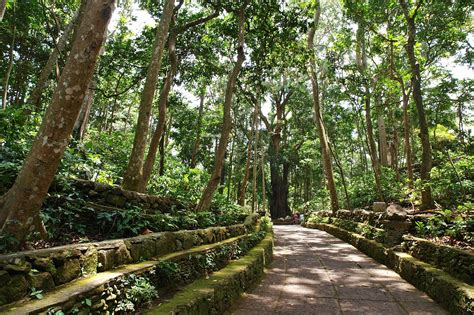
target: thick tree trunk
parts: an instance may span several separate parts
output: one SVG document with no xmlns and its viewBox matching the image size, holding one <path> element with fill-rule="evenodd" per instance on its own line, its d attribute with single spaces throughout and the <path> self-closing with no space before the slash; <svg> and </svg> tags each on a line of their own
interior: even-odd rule
<svg viewBox="0 0 474 315">
<path fill-rule="evenodd" d="M 430 174 L 432 166 L 432 154 L 427 121 L 423 101 L 421 86 L 421 71 L 415 55 L 416 32 L 415 17 L 419 8 L 418 6 L 411 15 L 406 0 L 399 0 L 402 7 L 407 25 L 407 44 L 405 46 L 411 69 L 412 96 L 417 109 L 420 132 L 420 136 L 422 148 L 422 161 L 420 175 L 423 184 L 422 191 L 422 200 L 421 209 L 430 209 L 434 207 L 434 203 L 431 192 L 430 183 Z"/>
<path fill-rule="evenodd" d="M 141 97 L 138 120 L 134 140 L 133 147 L 124 177 L 123 184 L 123 188 L 129 190 L 137 191 L 143 176 L 143 163 L 149 127 L 152 105 L 156 89 L 156 85 L 161 66 L 164 48 L 168 34 L 170 24 L 173 14 L 174 4 L 175 0 L 165 0 L 163 13 L 156 33 L 152 56 L 147 73 L 144 88 Z"/>
<path fill-rule="evenodd" d="M 38 134 L 13 186 L 0 200 L 0 225 L 2 233 L 13 235 L 21 244 L 29 233 L 35 229 L 35 222 L 39 221 L 40 208 L 56 172 L 69 140 L 70 135 L 80 110 L 89 83 L 93 75 L 96 62 L 114 7 L 114 0 L 98 0 L 88 2 L 83 20 L 56 89 L 53 95 L 52 103 L 47 110 Z"/>
<path fill-rule="evenodd" d="M 288 163 L 283 162 L 281 166 L 277 159 L 272 158 L 270 159 L 271 177 L 271 187 L 270 210 L 271 218 L 274 219 L 280 218 L 284 218 L 289 215 L 291 215 L 291 210 L 288 203 L 288 183 L 289 167 Z"/>
<path fill-rule="evenodd" d="M 314 118 L 317 128 L 321 147 L 321 151 L 323 159 L 323 167 L 326 180 L 326 184 L 330 194 L 331 204 L 331 208 L 333 212 L 339 209 L 339 205 L 335 183 L 330 152 L 329 143 L 322 115 L 320 103 L 319 86 L 316 70 L 316 62 L 314 52 L 314 36 L 318 27 L 321 11 L 319 0 L 317 3 L 317 9 L 314 18 L 314 24 L 308 34 L 308 39 L 307 46 L 311 53 L 309 60 L 309 71 L 312 87 Z"/>
<path fill-rule="evenodd" d="M 28 100 L 27 103 L 33 106 L 38 113 L 41 109 L 41 98 L 43 91 L 47 88 L 49 81 L 48 79 L 51 73 L 56 67 L 58 59 L 61 53 L 64 49 L 75 27 L 79 20 L 82 4 L 80 9 L 78 9 L 65 28 L 63 34 L 59 38 L 55 46 L 50 55 L 46 64 L 40 73 L 37 83 Z"/>
<path fill-rule="evenodd" d="M 235 63 L 232 71 L 229 76 L 225 94 L 223 123 L 218 147 L 215 158 L 214 169 L 209 181 L 196 208 L 197 211 L 203 211 L 209 209 L 211 204 L 214 193 L 220 181 L 221 175 L 221 170 L 223 166 L 226 151 L 229 137 L 232 127 L 231 107 L 232 103 L 232 98 L 234 93 L 236 81 L 241 69 L 245 57 L 244 52 L 244 25 L 245 19 L 244 14 L 247 3 L 246 1 L 239 11 L 239 24 L 238 45 L 237 49 L 238 55 L 236 63 Z"/>
</svg>

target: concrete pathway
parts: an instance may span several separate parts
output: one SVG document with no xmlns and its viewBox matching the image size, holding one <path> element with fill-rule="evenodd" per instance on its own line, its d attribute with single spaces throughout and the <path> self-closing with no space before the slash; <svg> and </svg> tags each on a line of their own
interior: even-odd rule
<svg viewBox="0 0 474 315">
<path fill-rule="evenodd" d="M 401 278 L 397 273 L 378 263 L 348 244 L 322 231 L 295 226 L 274 226 L 275 238 L 274 259 L 261 283 L 246 293 L 230 312 L 237 315 L 300 314 L 423 314 L 449 314 L 425 294 Z"/>
</svg>

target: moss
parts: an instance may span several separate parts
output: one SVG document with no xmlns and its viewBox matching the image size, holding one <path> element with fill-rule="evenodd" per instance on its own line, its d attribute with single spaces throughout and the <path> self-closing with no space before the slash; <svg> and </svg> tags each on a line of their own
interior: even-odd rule
<svg viewBox="0 0 474 315">
<path fill-rule="evenodd" d="M 69 282 L 77 278 L 81 275 L 81 265 L 79 259 L 69 259 L 65 261 L 64 265 L 63 265 L 58 268 L 57 267 L 57 272 L 54 277 L 55 283 L 57 284 L 61 284 Z"/>
<path fill-rule="evenodd" d="M 20 299 L 27 295 L 28 289 L 28 283 L 23 275 L 13 275 L 9 280 L 0 290 L 0 296 L 3 296 L 3 300 L 9 303 Z"/>
<path fill-rule="evenodd" d="M 85 254 L 81 257 L 82 267 L 82 274 L 86 276 L 88 276 L 93 275 L 97 273 L 98 257 L 98 252 L 96 247 L 92 246 L 87 249 L 87 250 Z"/>
<path fill-rule="evenodd" d="M 270 232 L 261 243 L 254 248 L 245 256 L 236 261 L 231 262 L 228 266 L 214 273 L 207 279 L 201 279 L 196 281 L 177 294 L 169 301 L 150 310 L 147 314 L 220 314 L 230 307 L 230 306 L 251 283 L 258 279 L 259 276 L 263 274 L 264 265 L 269 263 L 268 254 L 272 252 L 273 239 Z"/>
<path fill-rule="evenodd" d="M 43 290 L 48 291 L 54 288 L 55 284 L 52 277 L 50 273 L 46 272 L 41 272 L 39 273 L 30 273 L 28 276 L 28 283 L 29 281 L 31 287 L 35 287 L 34 288 Z"/>
</svg>

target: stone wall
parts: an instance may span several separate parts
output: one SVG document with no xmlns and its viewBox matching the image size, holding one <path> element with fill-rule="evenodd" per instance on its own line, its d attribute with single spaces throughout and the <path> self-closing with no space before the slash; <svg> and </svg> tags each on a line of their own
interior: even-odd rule
<svg viewBox="0 0 474 315">
<path fill-rule="evenodd" d="M 451 275 L 469 284 L 474 285 L 474 253 L 464 250 L 434 243 L 428 240 L 413 237 L 408 235 L 403 237 L 402 247 L 404 251 L 410 254 L 410 255 L 445 271 Z"/>
<path fill-rule="evenodd" d="M 372 229 L 374 233 L 379 234 L 383 229 L 383 243 L 390 247 L 401 243 L 403 235 L 407 234 L 412 227 L 411 217 L 398 205 L 390 205 L 385 211 L 381 212 L 370 211 L 361 209 L 347 210 L 339 210 L 334 213 L 327 211 L 322 211 L 314 212 L 312 215 L 324 218 L 332 219 L 337 226 L 344 225 L 350 225 L 350 222 L 360 223 L 368 225 L 367 229 Z M 364 229 L 364 227 L 357 224 L 359 229 Z M 355 228 L 349 230 L 356 232 Z"/>
<path fill-rule="evenodd" d="M 140 261 L 200 245 L 218 242 L 233 237 L 245 234 L 255 229 L 257 216 L 252 215 L 247 218 L 246 223 L 224 227 L 213 227 L 205 229 L 154 233 L 130 238 L 90 243 L 68 245 L 38 250 L 20 252 L 6 255 L 0 255 L 0 305 L 13 302 L 26 296 L 32 287 L 46 291 L 50 290 L 57 286 L 81 277 L 112 269 L 121 265 Z"/>
<path fill-rule="evenodd" d="M 174 199 L 169 197 L 163 197 L 139 193 L 122 189 L 120 186 L 106 184 L 83 180 L 75 180 L 70 183 L 82 194 L 85 200 L 98 204 L 118 208 L 124 208 L 132 206 L 138 206 L 143 209 L 148 210 L 158 211 L 163 213 L 167 213 L 173 210 L 182 210 L 186 207 Z"/>
</svg>

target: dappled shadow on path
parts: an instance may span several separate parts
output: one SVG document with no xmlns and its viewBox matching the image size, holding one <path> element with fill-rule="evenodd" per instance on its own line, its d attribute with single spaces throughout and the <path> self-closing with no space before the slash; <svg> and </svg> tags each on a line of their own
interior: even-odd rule
<svg viewBox="0 0 474 315">
<path fill-rule="evenodd" d="M 442 308 L 423 293 L 402 279 L 398 274 L 373 260 L 350 245 L 322 231 L 304 228 L 300 226 L 274 226 L 275 236 L 274 258 L 261 282 L 246 293 L 231 311 L 232 314 L 250 315 L 283 314 L 441 314 L 448 314 Z"/>
</svg>

